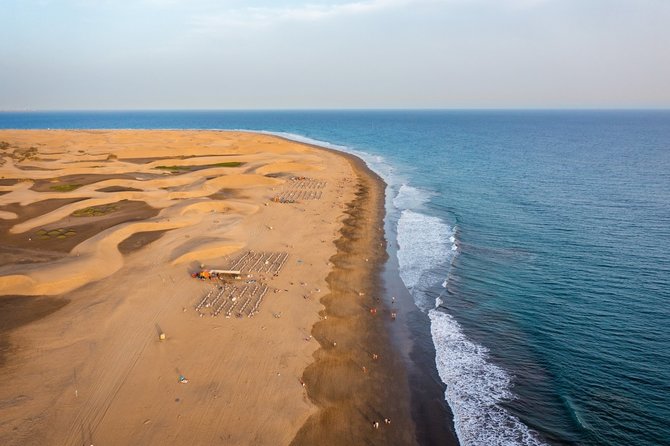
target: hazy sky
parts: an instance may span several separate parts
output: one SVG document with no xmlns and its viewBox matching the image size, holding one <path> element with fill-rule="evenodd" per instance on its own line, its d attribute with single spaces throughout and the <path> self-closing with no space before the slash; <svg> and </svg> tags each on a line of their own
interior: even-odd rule
<svg viewBox="0 0 670 446">
<path fill-rule="evenodd" d="M 670 0 L 275 0 L 0 0 L 0 109 L 158 109 L 339 108 L 670 107 Z"/>
</svg>

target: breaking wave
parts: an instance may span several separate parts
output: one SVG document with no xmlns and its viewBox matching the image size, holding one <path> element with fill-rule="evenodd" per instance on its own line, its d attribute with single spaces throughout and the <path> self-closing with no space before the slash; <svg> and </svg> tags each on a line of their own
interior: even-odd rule
<svg viewBox="0 0 670 446">
<path fill-rule="evenodd" d="M 453 229 L 439 218 L 407 209 L 402 211 L 398 224 L 397 237 L 399 248 L 397 253 L 401 278 L 412 295 L 418 307 L 425 312 L 434 307 L 434 299 L 429 297 L 425 291 L 431 286 L 444 280 L 444 265 L 450 265 L 456 252 L 451 248 L 456 245 L 451 241 L 454 234 Z"/>
<path fill-rule="evenodd" d="M 403 184 L 394 200 L 394 206 L 402 209 L 397 228 L 398 256 L 401 277 L 420 309 L 428 314 L 431 324 L 431 335 L 436 352 L 436 364 L 441 380 L 446 384 L 445 399 L 453 411 L 455 428 L 460 442 L 463 446 L 510 446 L 517 445 L 532 446 L 543 445 L 533 435 L 528 427 L 502 407 L 501 403 L 513 399 L 511 378 L 503 369 L 488 361 L 488 350 L 468 339 L 455 319 L 441 308 L 442 300 L 429 291 L 440 285 L 446 289 L 451 264 L 458 253 L 456 230 L 438 217 L 428 215 L 413 209 L 422 208 L 430 198 L 429 193 Z"/>
<path fill-rule="evenodd" d="M 425 190 L 416 188 L 403 183 L 400 187 L 393 201 L 394 206 L 399 210 L 412 209 L 416 210 L 426 204 L 430 199 L 433 194 Z"/>
<path fill-rule="evenodd" d="M 437 308 L 429 311 L 432 338 L 436 349 L 436 365 L 441 379 L 447 386 L 445 393 L 446 400 L 453 412 L 456 432 L 462 445 L 512 446 L 516 445 L 539 446 L 544 444 L 535 438 L 528 427 L 502 407 L 500 403 L 515 398 L 510 389 L 512 384 L 510 376 L 501 368 L 489 362 L 487 349 L 470 341 L 463 333 L 460 326 L 451 315 Z"/>
</svg>

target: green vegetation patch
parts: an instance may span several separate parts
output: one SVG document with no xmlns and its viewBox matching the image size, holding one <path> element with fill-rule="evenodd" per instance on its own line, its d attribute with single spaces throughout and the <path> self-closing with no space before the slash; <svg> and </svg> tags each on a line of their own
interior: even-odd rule
<svg viewBox="0 0 670 446">
<path fill-rule="evenodd" d="M 246 163 L 242 162 L 236 161 L 230 161 L 207 165 L 193 165 L 175 166 L 177 165 L 169 166 L 157 166 L 153 168 L 157 169 L 164 170 L 176 173 L 177 172 L 182 172 L 191 171 L 210 168 L 217 167 L 228 167 L 230 168 L 239 167 Z"/>
<path fill-rule="evenodd" d="M 50 230 L 41 229 L 36 232 L 36 238 L 40 240 L 63 239 L 75 236 L 78 233 L 72 228 L 59 228 Z"/>
<path fill-rule="evenodd" d="M 110 205 L 93 206 L 82 209 L 77 210 L 72 213 L 72 216 L 77 217 L 93 217 L 105 215 L 115 211 L 119 208 L 115 205 Z"/>
<path fill-rule="evenodd" d="M 32 146 L 28 148 L 16 148 L 13 152 L 11 156 L 19 162 L 27 160 L 33 160 L 37 158 L 38 152 L 38 148 Z"/>
<path fill-rule="evenodd" d="M 83 185 L 79 184 L 60 184 L 58 185 L 54 185 L 50 187 L 50 189 L 55 191 L 62 192 L 69 192 L 74 190 L 77 189 Z"/>
<path fill-rule="evenodd" d="M 245 163 L 237 161 L 236 161 L 230 161 L 232 162 L 227 162 L 217 163 L 210 166 L 212 167 L 239 167 L 243 165 Z"/>
<path fill-rule="evenodd" d="M 165 170 L 169 171 L 174 172 L 184 171 L 191 170 L 190 166 L 156 166 L 155 169 Z"/>
</svg>

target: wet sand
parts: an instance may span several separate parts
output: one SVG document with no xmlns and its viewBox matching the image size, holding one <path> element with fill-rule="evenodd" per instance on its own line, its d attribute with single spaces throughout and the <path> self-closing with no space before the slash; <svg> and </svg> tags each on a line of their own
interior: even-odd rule
<svg viewBox="0 0 670 446">
<path fill-rule="evenodd" d="M 357 174 L 356 198 L 348 204 L 345 219 L 336 244 L 338 251 L 331 259 L 334 267 L 327 279 L 331 292 L 320 300 L 325 307 L 320 313 L 322 320 L 313 326 L 312 333 L 322 347 L 314 354 L 315 362 L 307 367 L 303 376 L 309 397 L 319 406 L 319 411 L 310 417 L 291 444 L 298 445 L 326 444 L 349 444 L 408 445 L 415 444 L 413 424 L 409 416 L 409 395 L 405 370 L 388 338 L 387 325 L 391 319 L 391 312 L 383 299 L 380 287 L 380 268 L 386 258 L 383 224 L 384 183 L 357 158 L 348 157 Z"/>
<path fill-rule="evenodd" d="M 384 231 L 385 204 L 389 205 L 391 201 L 384 197 L 385 182 L 358 157 L 338 152 L 334 152 L 347 158 L 361 178 L 357 200 L 349 204 L 344 228 L 337 242 L 338 254 L 333 260 L 335 268 L 328 279 L 336 299 L 329 296 L 323 302 L 327 312 L 349 314 L 341 318 L 351 322 L 365 310 L 377 307 L 377 315 L 383 310 L 383 317 L 369 319 L 367 324 L 356 324 L 359 328 L 354 334 L 366 342 L 356 344 L 345 354 L 343 350 L 335 350 L 329 340 L 337 334 L 334 325 L 322 323 L 326 331 L 332 331 L 324 336 L 321 350 L 315 354 L 316 362 L 305 372 L 318 375 L 330 366 L 328 360 L 334 358 L 346 361 L 354 357 L 363 358 L 362 364 L 370 361 L 372 350 L 365 345 L 378 345 L 377 350 L 383 350 L 384 360 L 374 364 L 374 381 L 364 380 L 363 397 L 376 404 L 367 406 L 358 398 L 345 395 L 333 401 L 327 391 L 321 392 L 321 387 L 310 394 L 321 401 L 321 413 L 309 420 L 296 438 L 294 444 L 314 444 L 320 432 L 328 432 L 338 438 L 337 444 L 354 441 L 355 435 L 363 435 L 368 444 L 412 444 L 450 446 L 459 446 L 453 423 L 453 414 L 444 397 L 445 387 L 438 374 L 435 363 L 435 352 L 430 331 L 430 322 L 426 314 L 418 309 L 400 277 L 396 255 L 397 247 L 388 246 Z M 390 415 L 375 408 L 380 407 L 394 408 L 400 402 L 411 414 L 411 423 L 398 429 L 413 430 L 413 438 L 402 435 L 392 437 L 400 431 L 387 428 L 380 434 L 366 428 L 359 417 L 363 414 L 369 425 Z M 343 278 L 351 279 L 356 283 L 363 283 L 373 291 L 355 299 L 360 290 L 351 289 L 349 280 L 337 280 Z M 356 264 L 359 271 L 365 271 L 364 277 L 352 278 L 349 273 L 351 264 Z M 356 370 L 360 363 L 348 364 L 353 369 L 351 374 L 359 383 L 361 376 Z M 397 313 L 395 321 L 389 318 L 391 310 Z M 377 228 L 367 232 L 364 228 Z M 376 351 L 380 360 L 383 355 Z M 385 424 L 380 420 L 380 429 Z M 364 392 L 373 391 L 372 396 Z"/>
</svg>

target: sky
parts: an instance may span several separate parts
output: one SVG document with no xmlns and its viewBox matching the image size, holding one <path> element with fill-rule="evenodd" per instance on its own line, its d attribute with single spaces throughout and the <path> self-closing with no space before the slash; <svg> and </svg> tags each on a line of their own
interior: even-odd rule
<svg viewBox="0 0 670 446">
<path fill-rule="evenodd" d="M 168 109 L 495 108 L 670 108 L 670 0 L 176 0 L 0 0 L 0 110 Z"/>
</svg>

